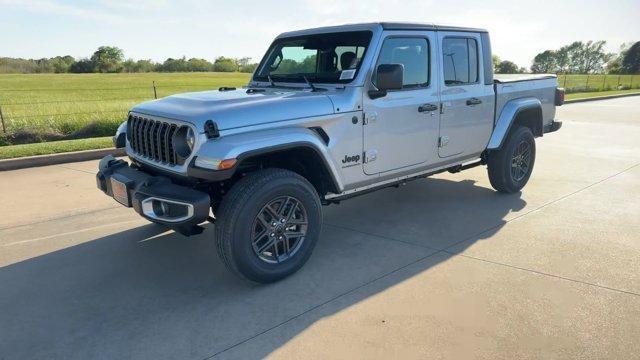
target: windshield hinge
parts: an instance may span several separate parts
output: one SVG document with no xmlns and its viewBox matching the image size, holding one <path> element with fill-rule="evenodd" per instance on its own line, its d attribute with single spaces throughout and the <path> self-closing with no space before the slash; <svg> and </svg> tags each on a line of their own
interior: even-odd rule
<svg viewBox="0 0 640 360">
<path fill-rule="evenodd" d="M 379 115 L 375 112 L 370 112 L 372 113 L 364 113 L 363 118 L 363 125 L 367 125 L 376 121 L 378 116 Z"/>
</svg>

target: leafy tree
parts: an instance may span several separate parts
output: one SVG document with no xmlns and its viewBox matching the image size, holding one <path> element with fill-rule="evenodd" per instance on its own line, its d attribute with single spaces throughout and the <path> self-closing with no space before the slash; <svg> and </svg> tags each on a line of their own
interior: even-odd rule
<svg viewBox="0 0 640 360">
<path fill-rule="evenodd" d="M 557 65 L 557 72 L 566 74 L 571 72 L 571 58 L 570 54 L 574 49 L 577 45 L 577 43 L 573 43 L 573 44 L 562 47 L 555 52 L 555 56 Z"/>
<path fill-rule="evenodd" d="M 91 60 L 93 62 L 94 70 L 101 73 L 113 73 L 118 72 L 122 70 L 122 63 L 124 55 L 122 50 L 116 47 L 108 46 L 100 46 L 96 52 L 92 55 Z"/>
<path fill-rule="evenodd" d="M 602 72 L 606 63 L 612 58 L 611 54 L 605 52 L 604 48 L 606 41 L 589 41 L 585 43 L 581 42 L 575 42 L 570 45 L 569 54 L 571 61 L 571 69 L 573 73 L 588 74 Z"/>
<path fill-rule="evenodd" d="M 122 72 L 129 73 L 133 73 L 137 72 L 136 69 L 136 61 L 132 59 L 126 59 L 122 64 Z"/>
<path fill-rule="evenodd" d="M 155 63 L 151 60 L 145 59 L 147 60 L 142 59 L 144 60 L 138 60 L 136 63 L 136 72 L 152 72 L 157 70 L 158 64 Z"/>
<path fill-rule="evenodd" d="M 220 72 L 234 72 L 238 70 L 238 65 L 236 60 L 231 58 L 222 57 L 218 57 L 215 61 L 213 65 L 213 71 Z"/>
<path fill-rule="evenodd" d="M 208 61 L 204 59 L 192 58 L 188 60 L 188 71 L 197 72 L 205 72 L 210 71 L 213 69 L 213 65 Z"/>
<path fill-rule="evenodd" d="M 547 50 L 541 53 L 540 53 L 535 56 L 531 70 L 534 73 L 554 73 L 559 71 L 559 68 L 557 60 L 557 52 L 551 50 Z"/>
<path fill-rule="evenodd" d="M 82 59 L 75 62 L 70 66 L 68 71 L 72 73 L 90 73 L 94 72 L 94 66 L 92 61 L 88 59 Z"/>
<path fill-rule="evenodd" d="M 188 71 L 188 64 L 186 59 L 187 58 L 183 57 L 179 59 L 168 58 L 162 64 L 158 66 L 158 71 L 165 72 L 183 72 Z"/>
<path fill-rule="evenodd" d="M 504 60 L 499 63 L 497 67 L 495 67 L 495 72 L 499 74 L 516 74 L 521 72 L 518 66 L 514 63 L 510 61 L 506 60 Z"/>
<path fill-rule="evenodd" d="M 640 74 L 640 40 L 631 46 L 624 54 L 622 61 L 622 67 L 626 74 Z"/>
<path fill-rule="evenodd" d="M 247 57 L 243 57 L 243 58 L 236 59 L 236 62 L 238 66 L 238 71 L 241 71 L 241 69 L 248 66 L 251 59 L 252 58 Z"/>
<path fill-rule="evenodd" d="M 243 66 L 240 66 L 240 67 L 239 71 L 243 73 L 253 73 L 257 67 L 259 65 L 256 63 L 250 63 Z"/>
<path fill-rule="evenodd" d="M 612 55 L 604 51 L 605 41 L 590 41 L 586 42 L 576 41 L 557 50 L 547 50 L 535 56 L 531 70 L 535 73 L 577 73 L 582 74 L 599 73 L 603 71 L 605 64 L 611 60 Z"/>
<path fill-rule="evenodd" d="M 57 56 L 53 58 L 49 59 L 49 61 L 53 69 L 53 72 L 58 73 L 64 73 L 68 72 L 69 68 L 75 61 L 75 59 L 71 56 L 68 55 L 64 56 Z"/>
<path fill-rule="evenodd" d="M 497 72 L 498 65 L 500 64 L 501 60 L 499 56 L 494 54 L 492 56 L 492 60 L 494 72 Z"/>
</svg>

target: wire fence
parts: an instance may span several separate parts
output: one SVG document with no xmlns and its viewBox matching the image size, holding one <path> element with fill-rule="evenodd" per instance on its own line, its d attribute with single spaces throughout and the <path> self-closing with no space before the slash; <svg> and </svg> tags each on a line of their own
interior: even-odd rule
<svg viewBox="0 0 640 360">
<path fill-rule="evenodd" d="M 558 82 L 559 86 L 564 88 L 568 93 L 589 92 L 620 90 L 640 89 L 640 75 L 602 75 L 598 74 L 588 75 L 562 75 L 558 75 Z"/>
<path fill-rule="evenodd" d="M 217 89 L 223 85 L 229 85 L 227 80 L 219 79 L 208 81 L 189 83 L 168 83 L 160 86 L 155 80 L 147 86 L 140 86 L 140 83 L 125 87 L 105 86 L 66 86 L 11 88 L 7 86 L 0 86 L 0 118 L 2 135 L 6 136 L 17 133 L 54 133 L 57 138 L 79 132 L 91 124 L 101 123 L 101 126 L 93 126 L 93 132 L 97 128 L 102 133 L 84 134 L 91 136 L 105 136 L 111 134 L 126 115 L 129 109 L 137 103 L 156 99 L 176 93 Z M 0 146 L 9 144 L 0 137 Z M 236 79 L 236 82 L 246 84 L 245 79 Z"/>
<path fill-rule="evenodd" d="M 2 127 L 2 133 L 6 135 L 19 132 L 49 132 L 64 136 L 79 132 L 90 124 L 101 123 L 93 133 L 84 133 L 89 136 L 109 136 L 124 118 L 128 110 L 137 103 L 155 99 L 180 92 L 216 89 L 229 84 L 229 79 L 213 79 L 190 83 L 181 82 L 175 83 L 170 82 L 165 84 L 149 79 L 150 83 L 144 87 L 139 81 L 128 86 L 81 86 L 83 83 L 76 83 L 70 86 L 51 86 L 51 84 L 39 83 L 32 87 L 14 88 L 7 86 L 0 86 L 0 119 Z M 558 85 L 569 93 L 634 89 L 640 89 L 640 75 L 558 75 Z M 246 83 L 247 78 L 237 78 L 232 84 L 237 85 Z M 197 77 L 191 80 L 201 81 Z"/>
</svg>

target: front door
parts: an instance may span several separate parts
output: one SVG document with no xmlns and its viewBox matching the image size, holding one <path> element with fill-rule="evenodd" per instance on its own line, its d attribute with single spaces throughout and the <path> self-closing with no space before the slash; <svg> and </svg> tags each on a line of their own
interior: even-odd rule
<svg viewBox="0 0 640 360">
<path fill-rule="evenodd" d="M 493 127 L 493 86 L 485 84 L 482 68 L 482 51 L 480 35 L 475 33 L 458 33 L 438 32 L 442 53 L 441 64 L 441 92 L 442 112 L 440 122 L 439 156 L 443 158 L 457 156 L 462 157 L 478 153 L 483 150 L 487 143 Z"/>
<path fill-rule="evenodd" d="M 375 86 L 375 70 L 379 64 L 402 64 L 404 68 L 404 78 L 402 90 L 390 91 L 383 98 L 371 99 L 365 94 L 364 104 L 365 120 L 363 127 L 364 160 L 363 165 L 364 171 L 368 176 L 427 162 L 435 153 L 440 115 L 438 110 L 439 100 L 437 88 L 438 80 L 437 71 L 431 56 L 435 51 L 435 40 L 433 32 L 423 32 L 418 36 L 413 32 L 409 34 L 395 32 L 389 34 L 383 41 L 372 77 L 372 81 Z"/>
</svg>

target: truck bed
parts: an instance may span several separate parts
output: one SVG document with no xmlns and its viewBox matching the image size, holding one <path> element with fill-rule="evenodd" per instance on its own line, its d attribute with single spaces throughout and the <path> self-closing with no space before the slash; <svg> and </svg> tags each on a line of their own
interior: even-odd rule
<svg viewBox="0 0 640 360">
<path fill-rule="evenodd" d="M 494 74 L 494 85 L 496 97 L 496 116 L 495 120 L 497 121 L 504 106 L 510 100 L 522 98 L 536 98 L 542 103 L 543 126 L 551 123 L 555 117 L 555 96 L 557 85 L 557 76 L 552 74 Z"/>
</svg>

